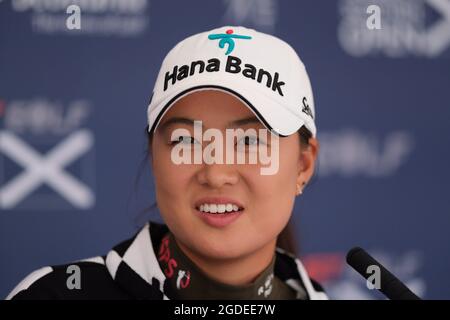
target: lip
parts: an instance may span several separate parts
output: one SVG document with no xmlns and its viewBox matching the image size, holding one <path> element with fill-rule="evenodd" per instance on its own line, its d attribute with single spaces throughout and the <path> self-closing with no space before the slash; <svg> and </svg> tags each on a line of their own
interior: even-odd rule
<svg viewBox="0 0 450 320">
<path fill-rule="evenodd" d="M 205 213 L 195 209 L 197 215 L 208 225 L 212 227 L 219 228 L 223 228 L 229 225 L 239 218 L 243 213 L 243 211 L 239 211 L 230 213 L 222 214 L 217 214 Z"/>
<path fill-rule="evenodd" d="M 219 228 L 223 228 L 229 225 L 239 218 L 243 213 L 245 209 L 241 202 L 231 198 L 223 197 L 206 197 L 200 199 L 195 202 L 195 210 L 197 215 L 208 225 L 212 227 Z M 202 212 L 198 209 L 200 205 L 205 203 L 224 204 L 230 203 L 238 206 L 241 210 L 236 212 L 222 213 L 223 214 L 217 213 L 215 214 Z"/>
</svg>

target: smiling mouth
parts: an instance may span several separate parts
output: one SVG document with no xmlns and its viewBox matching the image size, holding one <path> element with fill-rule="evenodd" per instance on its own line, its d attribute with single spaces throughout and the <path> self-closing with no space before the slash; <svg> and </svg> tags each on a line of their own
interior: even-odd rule
<svg viewBox="0 0 450 320">
<path fill-rule="evenodd" d="M 222 214 L 224 215 L 243 211 L 245 209 L 233 203 L 222 204 L 206 203 L 198 206 L 195 208 L 199 211 L 206 214 Z"/>
</svg>

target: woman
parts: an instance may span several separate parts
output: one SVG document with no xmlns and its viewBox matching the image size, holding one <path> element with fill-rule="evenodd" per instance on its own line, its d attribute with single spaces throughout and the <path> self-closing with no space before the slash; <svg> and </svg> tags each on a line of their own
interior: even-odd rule
<svg viewBox="0 0 450 320">
<path fill-rule="evenodd" d="M 309 278 L 300 261 L 277 245 L 286 231 L 295 200 L 312 177 L 319 147 L 316 137 L 313 98 L 308 76 L 301 60 L 288 44 L 275 37 L 242 27 L 223 27 L 189 37 L 176 45 L 165 57 L 156 81 L 148 111 L 148 131 L 151 168 L 154 174 L 157 205 L 166 225 L 149 223 L 132 238 L 114 247 L 108 254 L 62 266 L 45 267 L 30 274 L 7 297 L 14 299 L 251 299 L 327 299 L 326 295 L 318 284 Z M 82 278 L 71 277 L 78 271 Z"/>
</svg>

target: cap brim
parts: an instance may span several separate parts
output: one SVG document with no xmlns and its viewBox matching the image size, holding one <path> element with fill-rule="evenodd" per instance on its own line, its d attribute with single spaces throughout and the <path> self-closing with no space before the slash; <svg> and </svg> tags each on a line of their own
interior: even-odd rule
<svg viewBox="0 0 450 320">
<path fill-rule="evenodd" d="M 305 124 L 305 120 L 300 114 L 296 114 L 288 108 L 284 107 L 266 95 L 252 88 L 246 88 L 239 84 L 225 83 L 221 80 L 220 84 L 203 84 L 185 87 L 181 87 L 177 90 L 173 90 L 169 96 L 167 97 L 156 106 L 152 106 L 149 110 L 148 116 L 152 125 L 149 129 L 150 132 L 154 131 L 157 126 L 164 115 L 175 103 L 183 97 L 193 92 L 207 90 L 219 90 L 233 95 L 244 103 L 264 125 L 270 131 L 281 136 L 288 136 L 296 132 Z M 315 135 L 314 129 L 307 125 L 307 128 Z"/>
</svg>

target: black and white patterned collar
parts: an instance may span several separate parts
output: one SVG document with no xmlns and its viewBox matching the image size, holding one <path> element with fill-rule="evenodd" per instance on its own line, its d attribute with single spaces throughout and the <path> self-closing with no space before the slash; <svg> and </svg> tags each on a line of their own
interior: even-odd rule
<svg viewBox="0 0 450 320">
<path fill-rule="evenodd" d="M 171 295 L 170 287 L 166 278 L 158 262 L 156 251 L 161 240 L 168 231 L 167 226 L 151 222 L 145 225 L 134 237 L 121 243 L 116 246 L 107 254 L 105 263 L 108 270 L 112 277 L 118 284 L 123 289 L 138 299 L 170 299 Z M 296 291 L 299 299 L 304 298 L 314 300 L 321 300 L 328 299 L 326 295 L 318 286 L 313 284 L 300 260 L 281 249 L 277 248 L 276 255 L 277 253 L 274 272 L 276 276 Z"/>
</svg>

